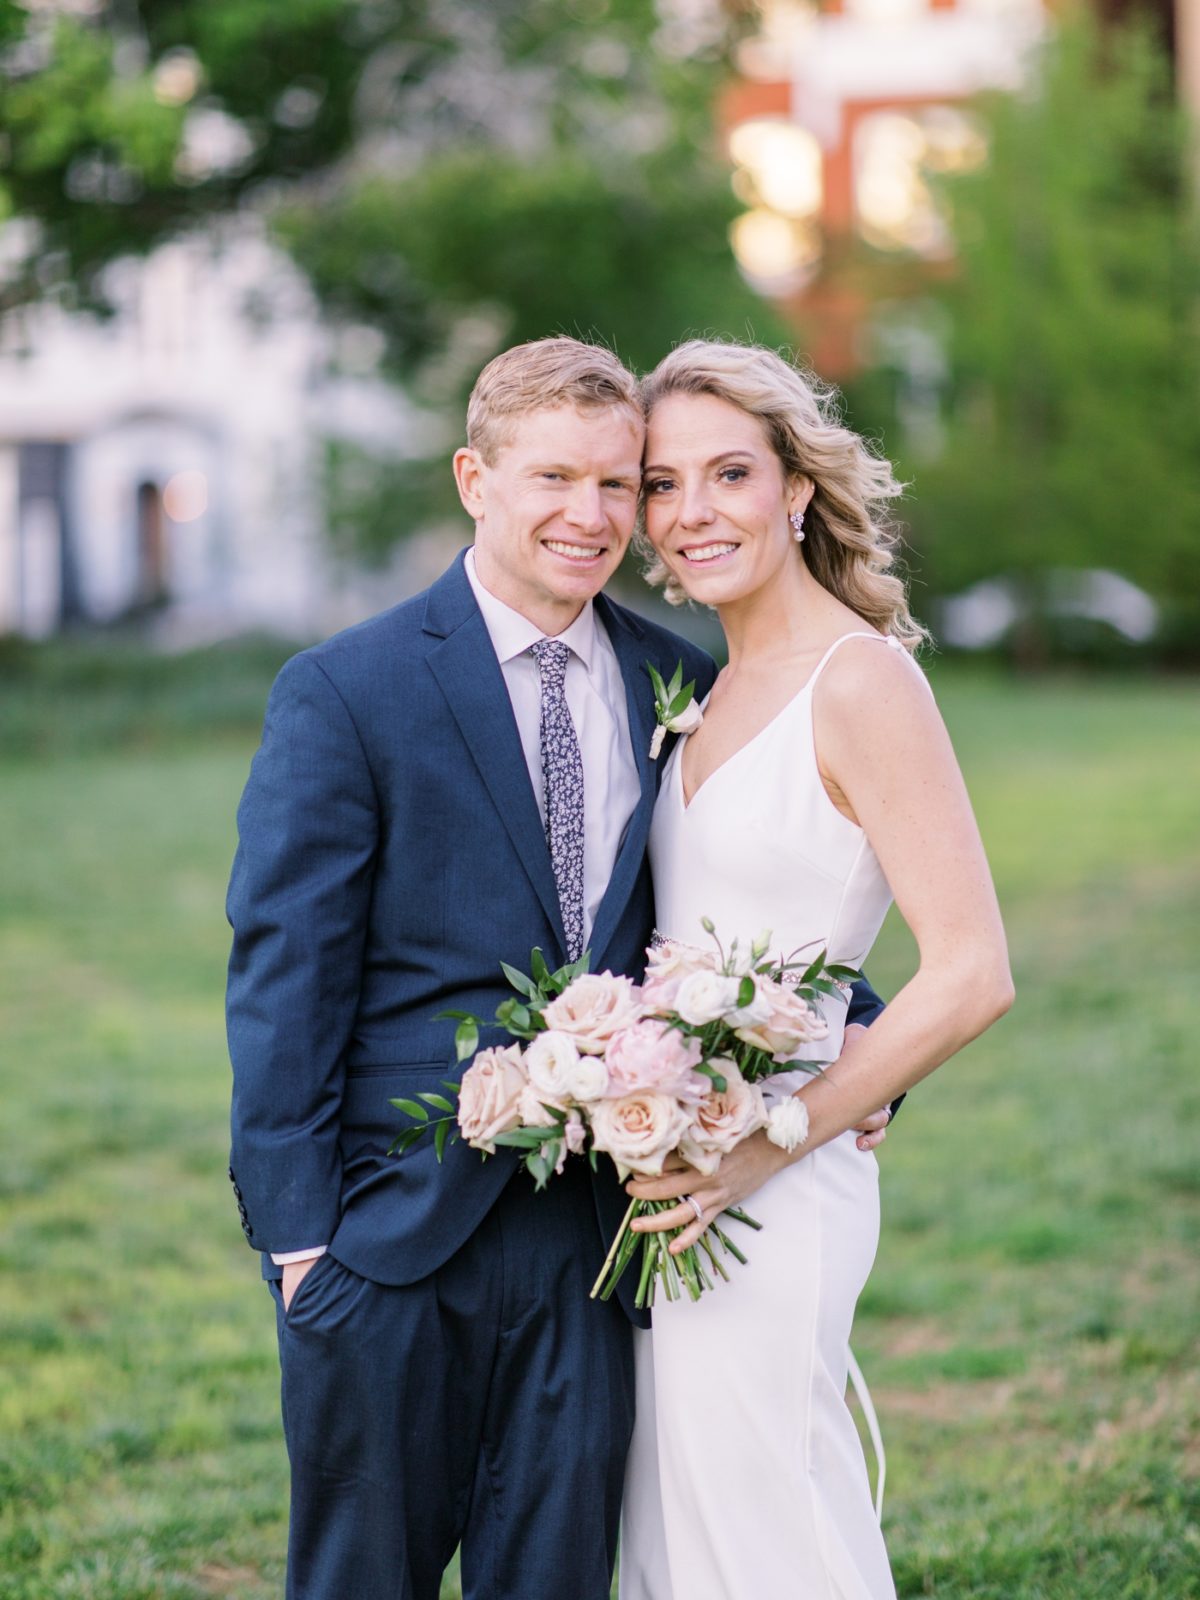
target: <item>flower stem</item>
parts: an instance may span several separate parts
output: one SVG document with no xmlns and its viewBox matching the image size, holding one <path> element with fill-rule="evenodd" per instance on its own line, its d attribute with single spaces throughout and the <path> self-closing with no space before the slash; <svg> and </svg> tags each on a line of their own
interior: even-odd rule
<svg viewBox="0 0 1200 1600">
<path fill-rule="evenodd" d="M 606 1276 L 622 1242 L 629 1232 L 629 1225 L 636 1213 L 639 1202 L 635 1198 L 630 1203 L 619 1229 L 612 1243 L 590 1294 L 590 1298 L 596 1298 L 600 1291 Z"/>
</svg>

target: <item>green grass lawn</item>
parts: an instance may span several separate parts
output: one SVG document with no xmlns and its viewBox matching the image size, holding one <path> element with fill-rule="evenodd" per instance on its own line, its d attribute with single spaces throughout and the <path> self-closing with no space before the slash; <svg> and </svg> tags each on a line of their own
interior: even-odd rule
<svg viewBox="0 0 1200 1600">
<path fill-rule="evenodd" d="M 1006 910 L 1019 995 L 1011 1016 L 914 1094 L 882 1152 L 885 1235 L 854 1340 L 881 1414 L 890 1453 L 887 1530 L 901 1595 L 961 1600 L 1177 1600 L 1200 1595 L 1200 1292 L 1200 1090 L 1196 956 L 1200 948 L 1200 700 L 1194 684 L 1003 682 L 944 668 L 935 679 L 970 781 Z M 287 1468 L 279 1426 L 273 1309 L 241 1234 L 225 1171 L 228 1081 L 220 1003 L 227 938 L 221 902 L 233 841 L 233 812 L 253 746 L 244 711 L 263 695 L 259 662 L 246 682 L 227 672 L 200 686 L 90 682 L 87 672 L 35 684 L 21 671 L 0 686 L 0 722 L 13 752 L 0 765 L 0 1452 L 0 1600 L 161 1600 L 217 1594 L 259 1600 L 282 1593 Z M 912 952 L 904 929 L 890 926 L 869 970 L 886 992 L 902 981 Z"/>
</svg>

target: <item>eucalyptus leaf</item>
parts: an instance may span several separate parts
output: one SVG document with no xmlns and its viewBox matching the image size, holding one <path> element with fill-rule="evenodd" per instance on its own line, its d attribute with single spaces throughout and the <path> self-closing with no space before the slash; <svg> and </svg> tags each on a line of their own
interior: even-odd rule
<svg viewBox="0 0 1200 1600">
<path fill-rule="evenodd" d="M 453 1115 L 456 1109 L 453 1103 L 444 1096 L 435 1092 L 424 1092 L 419 1094 L 418 1098 L 425 1103 L 437 1109 Z"/>
<path fill-rule="evenodd" d="M 524 1128 L 517 1128 L 495 1135 L 493 1140 L 494 1144 L 528 1150 L 539 1149 L 552 1133 L 550 1129 L 537 1130 Z"/>
<path fill-rule="evenodd" d="M 536 999 L 538 995 L 538 989 L 534 982 L 516 968 L 502 961 L 500 965 L 505 977 L 512 988 L 528 999 Z"/>
<path fill-rule="evenodd" d="M 478 1024 L 474 1017 L 460 1022 L 455 1033 L 456 1058 L 459 1063 L 474 1055 L 478 1049 L 479 1033 Z"/>
<path fill-rule="evenodd" d="M 811 983 L 824 969 L 826 957 L 826 951 L 822 950 L 819 954 L 805 971 L 800 981 L 801 986 Z"/>
</svg>

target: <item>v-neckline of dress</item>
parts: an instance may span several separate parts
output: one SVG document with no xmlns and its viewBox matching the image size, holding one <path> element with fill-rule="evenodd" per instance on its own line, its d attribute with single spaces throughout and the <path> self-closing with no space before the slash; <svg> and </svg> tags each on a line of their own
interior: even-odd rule
<svg viewBox="0 0 1200 1600">
<path fill-rule="evenodd" d="M 676 762 L 680 808 L 685 815 L 690 811 L 702 792 L 728 767 L 763 738 L 793 707 L 807 691 L 815 674 L 815 670 L 801 687 L 756 733 L 721 762 L 697 787 L 689 799 L 686 795 L 683 768 L 684 751 L 691 734 L 684 735 L 677 745 Z M 707 706 L 709 696 L 705 696 L 701 709 Z"/>
</svg>

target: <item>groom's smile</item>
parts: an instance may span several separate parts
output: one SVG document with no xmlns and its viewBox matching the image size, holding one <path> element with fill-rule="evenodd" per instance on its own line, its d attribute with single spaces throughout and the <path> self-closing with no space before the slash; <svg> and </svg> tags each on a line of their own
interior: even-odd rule
<svg viewBox="0 0 1200 1600">
<path fill-rule="evenodd" d="M 582 409 L 568 404 L 524 414 L 512 421 L 512 434 L 487 461 L 479 450 L 460 449 L 454 462 L 462 503 L 476 523 L 476 571 L 486 588 L 552 636 L 565 630 L 614 573 L 632 536 L 640 487 L 643 431 L 640 417 L 624 404 Z"/>
</svg>

